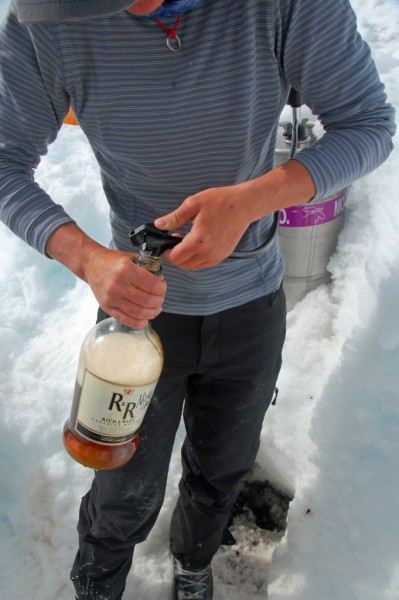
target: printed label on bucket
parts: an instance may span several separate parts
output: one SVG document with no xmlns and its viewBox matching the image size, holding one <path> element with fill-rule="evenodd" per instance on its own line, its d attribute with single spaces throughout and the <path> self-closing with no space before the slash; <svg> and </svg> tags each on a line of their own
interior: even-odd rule
<svg viewBox="0 0 399 600">
<path fill-rule="evenodd" d="M 324 224 L 336 219 L 342 215 L 344 208 L 346 193 L 344 190 L 337 196 L 327 199 L 315 204 L 310 203 L 308 204 L 295 206 L 280 210 L 280 227 L 309 227 Z"/>
</svg>

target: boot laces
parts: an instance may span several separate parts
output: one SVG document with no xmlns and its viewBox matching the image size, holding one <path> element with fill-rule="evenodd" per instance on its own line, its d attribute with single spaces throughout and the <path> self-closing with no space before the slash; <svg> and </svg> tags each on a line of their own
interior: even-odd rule
<svg viewBox="0 0 399 600">
<path fill-rule="evenodd" d="M 178 577 L 179 583 L 178 600 L 204 600 L 206 591 L 207 591 L 209 580 L 209 566 L 203 569 L 194 571 L 186 569 L 183 567 L 179 560 L 174 559 L 174 571 L 175 577 Z"/>
</svg>

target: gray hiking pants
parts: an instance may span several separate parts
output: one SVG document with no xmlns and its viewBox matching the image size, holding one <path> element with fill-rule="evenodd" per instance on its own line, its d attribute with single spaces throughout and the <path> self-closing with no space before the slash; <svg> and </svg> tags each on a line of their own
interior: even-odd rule
<svg viewBox="0 0 399 600">
<path fill-rule="evenodd" d="M 238 492 L 239 483 L 255 462 L 264 416 L 272 398 L 281 363 L 281 353 L 285 335 L 285 297 L 281 290 L 241 306 L 209 316 L 193 316 L 162 314 L 151 323 L 163 342 L 165 357 L 164 368 L 140 431 L 140 446 L 131 461 L 122 468 L 110 471 L 96 471 L 91 490 L 82 500 L 78 527 L 79 548 L 71 574 L 79 600 L 119 600 L 122 596 L 127 576 L 131 566 L 134 546 L 146 539 L 157 518 L 163 502 L 169 464 L 176 433 L 183 413 L 186 435 L 182 448 L 182 477 L 179 487 L 179 496 L 172 518 L 170 530 L 171 550 L 186 566 L 200 567 L 209 563 L 220 546 L 222 535 Z"/>
</svg>

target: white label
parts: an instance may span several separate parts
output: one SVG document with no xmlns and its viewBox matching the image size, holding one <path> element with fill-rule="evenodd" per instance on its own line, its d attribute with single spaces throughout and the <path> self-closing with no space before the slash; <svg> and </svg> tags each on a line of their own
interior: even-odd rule
<svg viewBox="0 0 399 600">
<path fill-rule="evenodd" d="M 104 380 L 94 375 L 86 369 L 80 395 L 75 428 L 80 435 L 98 443 L 109 444 L 123 444 L 130 440 L 134 437 L 142 422 L 156 385 L 156 381 L 148 385 L 131 387 L 118 385 Z"/>
</svg>

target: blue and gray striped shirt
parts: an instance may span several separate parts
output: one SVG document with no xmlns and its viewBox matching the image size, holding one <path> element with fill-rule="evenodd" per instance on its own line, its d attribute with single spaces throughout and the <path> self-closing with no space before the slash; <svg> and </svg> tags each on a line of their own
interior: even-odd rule
<svg viewBox="0 0 399 600">
<path fill-rule="evenodd" d="M 0 42 L 0 217 L 14 232 L 42 253 L 53 230 L 72 219 L 34 181 L 34 171 L 61 126 L 71 104 L 100 165 L 105 194 L 109 202 L 114 247 L 130 251 L 129 230 L 173 210 L 189 195 L 209 187 L 230 185 L 259 176 L 272 168 L 278 120 L 291 86 L 300 91 L 303 100 L 321 120 L 327 133 L 313 146 L 296 156 L 310 171 L 317 189 L 315 201 L 343 188 L 381 164 L 391 152 L 394 129 L 393 110 L 389 105 L 366 43 L 356 30 L 356 19 L 348 0 L 203 0 L 197 7 L 183 14 L 178 31 L 183 46 L 179 52 L 171 52 L 165 45 L 166 34 L 154 20 L 124 12 L 108 17 L 75 22 L 20 25 L 13 7 L 1 28 Z M 165 264 L 168 291 L 164 308 L 168 313 L 207 314 L 238 305 L 278 289 L 282 278 L 283 261 L 276 241 L 264 256 L 243 260 L 227 259 L 215 267 L 193 272 Z M 251 224 L 238 249 L 252 249 L 262 244 L 270 229 L 272 216 Z M 172 28 L 174 18 L 164 22 Z"/>
</svg>

